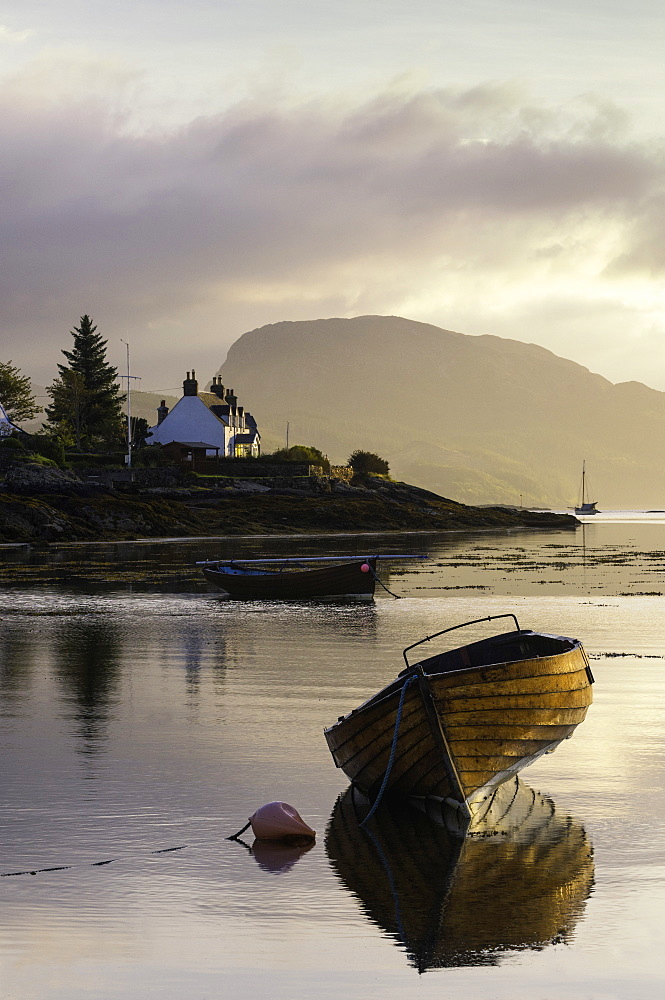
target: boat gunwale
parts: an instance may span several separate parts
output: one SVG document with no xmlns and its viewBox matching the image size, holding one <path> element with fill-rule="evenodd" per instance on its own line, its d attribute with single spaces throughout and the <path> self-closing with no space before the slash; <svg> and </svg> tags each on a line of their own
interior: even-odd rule
<svg viewBox="0 0 665 1000">
<path fill-rule="evenodd" d="M 428 680 L 440 677 L 458 676 L 463 677 L 475 674 L 483 670 L 499 668 L 527 662 L 553 660 L 578 650 L 584 651 L 581 640 L 549 633 L 528 631 L 530 636 L 536 635 L 551 639 L 555 639 L 573 644 L 567 649 L 563 649 L 559 652 L 542 656 L 528 656 L 521 659 L 503 661 L 496 663 L 486 663 L 454 670 L 440 671 L 433 673 L 424 672 Z M 413 664 L 407 669 L 400 672 L 396 678 L 358 706 L 323 730 L 326 736 L 353 716 L 358 715 L 369 707 L 379 706 L 401 691 L 407 678 L 413 675 L 419 666 L 423 668 L 428 661 L 424 660 Z M 446 651 L 450 653 L 464 649 L 472 643 Z M 519 632 L 501 634 L 509 636 L 519 634 Z M 489 637 L 488 641 L 499 637 Z"/>
<path fill-rule="evenodd" d="M 232 568 L 226 563 L 221 567 L 202 566 L 202 572 L 206 580 L 231 598 L 246 600 L 256 599 L 261 600 L 324 600 L 334 598 L 373 600 L 377 578 L 376 567 L 376 557 L 353 557 L 345 562 L 306 568 L 301 567 L 284 571 L 274 570 L 245 570 L 240 566 Z M 362 572 L 362 568 L 366 563 L 370 572 Z"/>
<path fill-rule="evenodd" d="M 375 570 L 376 557 L 358 558 L 354 557 L 343 563 L 332 566 L 317 566 L 310 568 L 304 568 L 293 561 L 292 569 L 269 569 L 265 570 L 253 569 L 248 569 L 239 565 L 234 565 L 234 560 L 214 565 L 202 566 L 203 575 L 212 574 L 219 575 L 220 577 L 261 578 L 267 578 L 271 580 L 277 578 L 286 579 L 290 581 L 295 577 L 304 577 L 310 579 L 314 576 L 330 576 L 338 570 L 344 570 L 359 567 L 366 563 Z"/>
</svg>

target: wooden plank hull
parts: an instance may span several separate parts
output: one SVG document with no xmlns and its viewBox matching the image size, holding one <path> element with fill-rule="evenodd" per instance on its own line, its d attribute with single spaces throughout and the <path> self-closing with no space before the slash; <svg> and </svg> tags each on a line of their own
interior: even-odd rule
<svg viewBox="0 0 665 1000">
<path fill-rule="evenodd" d="M 383 782 L 393 745 L 398 707 L 403 693 L 402 712 L 388 789 L 395 794 L 423 796 L 433 795 L 456 802 L 471 814 L 493 789 L 544 754 L 553 751 L 583 721 L 592 699 L 592 679 L 585 653 L 580 641 L 532 632 L 514 632 L 433 657 L 402 673 L 394 682 L 324 732 L 336 764 L 372 798 Z M 494 658 L 507 653 L 511 658 L 503 662 L 476 663 L 484 657 Z"/>
<path fill-rule="evenodd" d="M 317 569 L 293 570 L 286 568 L 281 572 L 246 571 L 241 568 L 221 568 L 204 567 L 202 571 L 206 579 L 235 599 L 277 599 L 296 600 L 319 599 L 329 597 L 350 597 L 370 600 L 374 593 L 375 583 L 376 559 L 363 559 Z M 371 572 L 363 572 L 361 566 L 366 563 L 370 566 Z"/>
<path fill-rule="evenodd" d="M 429 968 L 494 965 L 516 949 L 536 949 L 570 940 L 593 884 L 594 870 L 592 846 L 581 823 L 557 809 L 552 800 L 515 779 L 498 788 L 473 828 L 460 834 L 450 827 L 450 811 L 434 800 L 423 800 L 418 810 L 394 800 L 382 804 L 366 830 L 359 827 L 369 808 L 369 800 L 353 785 L 337 801 L 326 833 L 325 848 L 332 867 L 345 887 L 358 899 L 366 915 L 403 948 L 411 964 L 423 972 Z"/>
</svg>

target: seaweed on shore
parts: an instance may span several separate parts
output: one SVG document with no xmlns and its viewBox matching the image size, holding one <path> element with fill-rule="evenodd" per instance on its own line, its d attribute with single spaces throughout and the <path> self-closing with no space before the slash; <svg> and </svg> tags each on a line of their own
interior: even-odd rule
<svg viewBox="0 0 665 1000">
<path fill-rule="evenodd" d="M 38 495 L 0 494 L 0 541 L 38 543 L 74 541 L 113 541 L 145 538 L 285 534 L 297 533 L 470 530 L 520 528 L 573 528 L 578 522 L 569 515 L 530 512 L 500 507 L 470 507 L 406 484 L 381 481 L 360 492 L 349 494 L 308 490 L 270 491 L 258 494 L 199 490 L 179 499 L 143 494 L 122 494 L 106 491 L 93 495 L 75 492 Z"/>
</svg>

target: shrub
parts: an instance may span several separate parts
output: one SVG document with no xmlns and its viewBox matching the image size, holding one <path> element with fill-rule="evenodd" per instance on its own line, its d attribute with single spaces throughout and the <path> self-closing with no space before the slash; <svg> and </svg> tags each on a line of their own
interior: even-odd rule
<svg viewBox="0 0 665 1000">
<path fill-rule="evenodd" d="M 132 461 L 133 465 L 137 467 L 154 468 L 166 465 L 173 464 L 172 460 L 169 460 L 163 451 L 161 445 L 147 445 L 133 452 Z"/>
<path fill-rule="evenodd" d="M 348 459 L 348 464 L 353 470 L 356 475 L 389 475 L 389 463 L 375 453 L 356 449 Z"/>
<path fill-rule="evenodd" d="M 44 434 L 32 435 L 29 442 L 30 450 L 47 459 L 61 468 L 65 466 L 65 452 L 63 442 L 59 439 L 53 436 Z"/>
<path fill-rule="evenodd" d="M 330 466 L 329 460 L 323 454 L 320 450 L 312 446 L 294 445 L 289 448 L 280 449 L 269 455 L 262 457 L 275 462 L 306 462 L 313 465 L 319 465 L 323 467 L 324 471 L 329 472 Z"/>
<path fill-rule="evenodd" d="M 24 445 L 20 438 L 16 435 L 0 438 L 0 446 L 11 451 L 24 451 Z"/>
</svg>

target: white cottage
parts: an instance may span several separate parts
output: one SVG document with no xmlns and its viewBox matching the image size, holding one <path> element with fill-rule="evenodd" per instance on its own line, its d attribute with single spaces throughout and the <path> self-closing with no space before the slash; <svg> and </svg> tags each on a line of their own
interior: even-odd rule
<svg viewBox="0 0 665 1000">
<path fill-rule="evenodd" d="M 191 456 L 224 457 L 257 457 L 260 453 L 260 437 L 255 420 L 237 401 L 232 389 L 226 389 L 218 378 L 214 377 L 210 392 L 199 392 L 194 370 L 183 381 L 183 396 L 170 411 L 163 401 L 157 411 L 159 421 L 149 431 L 148 444 L 180 445 L 181 452 L 189 452 Z"/>
<path fill-rule="evenodd" d="M 20 428 L 10 420 L 1 402 L 0 404 L 0 438 L 10 436 L 16 431 L 20 431 Z"/>
</svg>

